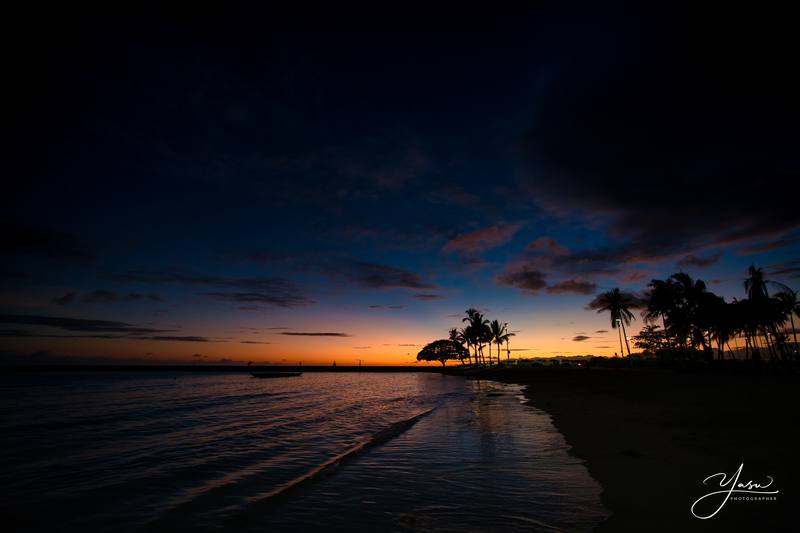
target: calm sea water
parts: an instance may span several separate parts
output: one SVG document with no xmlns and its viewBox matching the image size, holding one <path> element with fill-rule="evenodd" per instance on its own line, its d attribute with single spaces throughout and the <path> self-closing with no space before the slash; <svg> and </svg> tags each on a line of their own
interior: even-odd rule
<svg viewBox="0 0 800 533">
<path fill-rule="evenodd" d="M 5 519 L 26 525 L 21 530 L 84 531 L 355 531 L 579 531 L 589 530 L 608 514 L 599 501 L 600 488 L 581 463 L 568 454 L 563 439 L 543 412 L 521 403 L 520 387 L 434 374 L 306 373 L 299 378 L 255 379 L 246 374 L 61 373 L 0 377 L 0 480 L 3 488 L 0 509 Z M 312 480 L 294 485 L 294 481 L 381 431 L 429 409 L 433 410 L 390 440 L 364 450 Z"/>
</svg>

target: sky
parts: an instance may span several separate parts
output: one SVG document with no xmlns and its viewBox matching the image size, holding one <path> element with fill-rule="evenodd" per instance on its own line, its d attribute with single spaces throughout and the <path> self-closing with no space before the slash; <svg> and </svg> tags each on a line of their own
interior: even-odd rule
<svg viewBox="0 0 800 533">
<path fill-rule="evenodd" d="M 2 45 L 13 52 L 4 67 L 5 123 L 12 134 L 0 167 L 5 178 L 0 203 L 0 362 L 282 363 L 413 364 L 422 345 L 447 335 L 471 306 L 510 326 L 512 356 L 613 355 L 620 344 L 607 316 L 585 308 L 595 294 L 615 287 L 640 293 L 651 279 L 685 271 L 728 300 L 744 296 L 742 283 L 749 264 L 763 268 L 770 278 L 800 290 L 800 219 L 797 215 L 798 107 L 790 16 L 661 4 L 622 9 L 575 6 L 559 2 L 501 12 L 302 10 L 241 5 L 123 17 L 68 11 L 13 12 Z M 629 334 L 643 326 L 638 316 Z"/>
</svg>

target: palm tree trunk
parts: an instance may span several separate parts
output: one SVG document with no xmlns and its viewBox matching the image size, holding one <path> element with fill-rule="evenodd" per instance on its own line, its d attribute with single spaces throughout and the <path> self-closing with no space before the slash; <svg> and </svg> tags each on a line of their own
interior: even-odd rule
<svg viewBox="0 0 800 533">
<path fill-rule="evenodd" d="M 627 349 L 627 353 L 629 358 L 631 357 L 631 354 L 627 337 L 624 324 L 624 319 L 621 323 L 623 336 L 625 339 L 625 344 Z"/>
<path fill-rule="evenodd" d="M 616 328 L 618 329 L 619 340 L 620 344 L 620 354 L 623 355 L 624 355 L 624 351 L 622 341 L 622 333 L 620 328 Z"/>
</svg>

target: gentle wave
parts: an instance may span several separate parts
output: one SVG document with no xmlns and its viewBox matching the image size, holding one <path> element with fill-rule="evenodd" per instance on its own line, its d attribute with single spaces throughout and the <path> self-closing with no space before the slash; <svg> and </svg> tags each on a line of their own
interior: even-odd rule
<svg viewBox="0 0 800 533">
<path fill-rule="evenodd" d="M 281 531 L 414 529 L 446 531 L 493 517 L 492 528 L 512 531 L 535 527 L 580 531 L 602 514 L 597 488 L 577 461 L 565 454 L 565 445 L 546 417 L 537 417 L 513 395 L 520 393 L 438 374 L 307 374 L 292 380 L 253 380 L 246 375 L 226 374 L 194 375 L 99 374 L 0 376 L 0 482 L 7 489 L 0 510 L 8 520 L 27 524 L 27 530 L 181 531 Z M 484 489 L 502 483 L 497 495 Z M 563 481 L 554 488 L 546 483 L 555 478 Z M 579 520 L 568 518 L 581 508 Z"/>
</svg>

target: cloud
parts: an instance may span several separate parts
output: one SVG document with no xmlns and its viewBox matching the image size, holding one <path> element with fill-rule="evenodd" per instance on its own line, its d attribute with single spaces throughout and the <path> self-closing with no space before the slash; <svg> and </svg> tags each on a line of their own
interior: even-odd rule
<svg viewBox="0 0 800 533">
<path fill-rule="evenodd" d="M 316 336 L 325 337 L 351 337 L 352 335 L 346 333 L 334 332 L 281 332 L 280 335 L 293 336 L 307 336 L 318 337 Z"/>
<path fill-rule="evenodd" d="M 597 330 L 593 333 L 600 334 L 608 333 L 608 330 L 602 329 L 598 330 Z"/>
<path fill-rule="evenodd" d="M 622 281 L 630 283 L 635 283 L 643 280 L 648 276 L 648 272 L 639 270 L 634 270 L 623 274 Z"/>
<path fill-rule="evenodd" d="M 77 294 L 73 292 L 62 295 L 61 297 L 56 297 L 51 300 L 53 304 L 54 303 L 58 305 L 66 305 L 74 302 L 77 298 Z"/>
<path fill-rule="evenodd" d="M 572 340 L 576 342 L 581 342 L 590 339 L 591 337 L 584 335 L 577 335 L 573 337 Z"/>
<path fill-rule="evenodd" d="M 360 350 L 368 349 L 371 349 L 371 346 L 354 346 L 351 348 L 355 349 Z"/>
<path fill-rule="evenodd" d="M 705 268 L 713 265 L 717 263 L 722 255 L 719 252 L 705 257 L 701 257 L 691 254 L 684 257 L 678 261 L 678 266 L 683 267 L 692 266 L 701 268 Z"/>
<path fill-rule="evenodd" d="M 569 279 L 569 280 L 561 281 L 546 288 L 546 292 L 549 294 L 557 294 L 570 293 L 583 294 L 585 295 L 594 293 L 597 288 L 597 284 L 593 282 Z"/>
<path fill-rule="evenodd" d="M 454 253 L 462 255 L 477 255 L 483 252 L 503 245 L 510 241 L 521 228 L 521 224 L 509 224 L 505 225 L 496 225 L 457 235 L 445 244 L 442 250 L 445 253 Z"/>
<path fill-rule="evenodd" d="M 569 255 L 570 250 L 556 242 L 555 240 L 549 237 L 541 237 L 531 242 L 526 248 L 531 251 L 538 251 L 556 255 Z"/>
<path fill-rule="evenodd" d="M 179 284 L 197 286 L 207 286 L 219 288 L 237 289 L 268 292 L 275 291 L 288 293 L 298 291 L 297 287 L 290 281 L 282 278 L 268 277 L 237 278 L 200 274 L 188 270 L 172 269 L 165 270 L 135 271 L 115 276 L 116 281 L 159 284 Z"/>
<path fill-rule="evenodd" d="M 245 341 L 240 341 L 241 344 L 254 344 L 265 345 L 272 344 L 271 342 L 261 341 L 243 340 Z"/>
<path fill-rule="evenodd" d="M 409 306 L 403 304 L 395 305 L 372 304 L 372 305 L 367 306 L 371 309 L 378 309 L 399 310 L 405 309 Z"/>
<path fill-rule="evenodd" d="M 0 315 L 0 323 L 51 327 L 67 331 L 82 332 L 139 334 L 158 333 L 165 332 L 170 330 L 137 327 L 127 323 L 115 321 L 83 319 L 32 315 L 7 315 Z"/>
<path fill-rule="evenodd" d="M 228 342 L 227 339 L 205 337 L 203 336 L 172 336 L 161 335 L 157 336 L 136 337 L 136 340 L 170 341 L 181 342 Z"/>
<path fill-rule="evenodd" d="M 296 285 L 287 279 L 272 277 L 261 277 L 237 278 L 200 274 L 192 271 L 176 269 L 165 269 L 167 270 L 136 271 L 116 276 L 116 281 L 158 284 L 178 284 L 190 286 L 202 286 L 226 289 L 240 289 L 242 292 L 230 292 L 208 291 L 200 294 L 220 300 L 238 303 L 256 304 L 283 307 L 294 307 L 315 304 L 315 301 L 305 296 Z M 252 305 L 247 308 L 253 310 Z"/>
<path fill-rule="evenodd" d="M 227 342 L 228 339 L 200 336 L 162 335 L 175 330 L 160 329 L 140 327 L 123 322 L 113 321 L 30 315 L 0 315 L 0 323 L 19 325 L 47 327 L 69 332 L 69 334 L 48 333 L 40 330 L 2 330 L 0 336 L 50 338 L 82 338 L 119 339 L 143 341 L 210 342 Z"/>
<path fill-rule="evenodd" d="M 425 301 L 429 301 L 442 300 L 446 297 L 440 294 L 426 293 L 413 294 L 412 298 L 416 300 Z"/>
<path fill-rule="evenodd" d="M 536 293 L 547 286 L 545 279 L 546 275 L 541 272 L 528 270 L 523 268 L 521 271 L 511 272 L 502 275 L 497 278 L 497 283 L 501 285 L 511 286 Z"/>
<path fill-rule="evenodd" d="M 113 291 L 105 290 L 96 290 L 82 295 L 75 292 L 68 293 L 60 297 L 53 298 L 51 301 L 59 305 L 66 305 L 76 302 L 80 295 L 80 301 L 87 303 L 109 303 L 122 301 L 125 302 L 133 302 L 147 300 L 157 302 L 163 301 L 159 295 L 152 293 L 147 294 L 139 293 L 130 293 L 121 295 Z"/>
<path fill-rule="evenodd" d="M 622 257 L 676 257 L 715 246 L 742 243 L 755 237 L 770 239 L 800 227 L 794 195 L 790 194 L 800 170 L 795 140 L 800 134 L 787 71 L 780 66 L 788 62 L 788 47 L 776 46 L 771 39 L 744 42 L 731 33 L 739 24 L 712 25 L 713 18 L 663 16 L 654 10 L 633 25 L 624 17 L 611 17 L 599 25 L 568 24 L 560 29 L 558 40 L 576 47 L 565 54 L 547 86 L 539 93 L 528 131 L 522 138 L 520 184 L 529 197 L 549 213 L 599 228 L 608 238 L 618 242 Z M 715 57 L 715 68 L 708 69 L 708 57 Z M 770 196 L 755 202 L 758 191 Z M 759 72 L 743 79 L 741 72 Z M 574 31 L 579 41 L 567 38 Z M 777 110 L 789 109 L 784 117 Z"/>
<path fill-rule="evenodd" d="M 358 262 L 354 262 L 349 264 L 343 273 L 345 277 L 363 287 L 376 289 L 393 288 L 418 289 L 428 289 L 435 288 L 434 285 L 424 280 L 420 275 L 413 272 L 390 266 L 372 263 Z"/>
<path fill-rule="evenodd" d="M 770 265 L 764 270 L 773 276 L 786 276 L 792 278 L 800 277 L 800 260 L 791 260 L 786 262 Z"/>
<path fill-rule="evenodd" d="M 288 308 L 309 305 L 315 302 L 299 294 L 277 291 L 271 294 L 248 292 L 238 292 L 234 293 L 220 292 L 210 292 L 200 293 L 201 295 L 210 297 L 218 300 L 237 303 L 250 304 L 260 304 Z M 241 306 L 240 309 L 247 310 L 255 310 L 259 309 L 258 305 Z"/>
<path fill-rule="evenodd" d="M 749 255 L 758 254 L 780 249 L 794 244 L 797 242 L 797 238 L 793 237 L 783 237 L 783 238 L 746 246 L 743 247 L 738 250 L 739 255 Z"/>
</svg>

